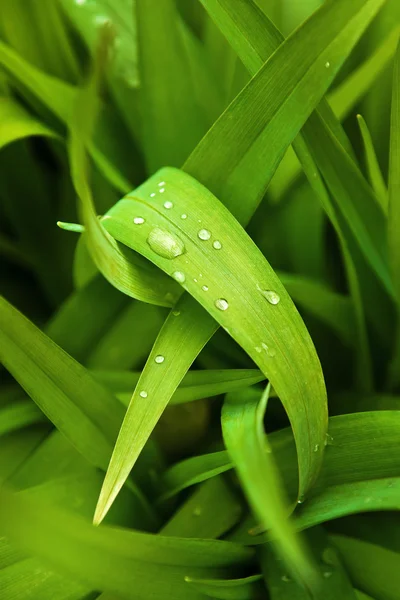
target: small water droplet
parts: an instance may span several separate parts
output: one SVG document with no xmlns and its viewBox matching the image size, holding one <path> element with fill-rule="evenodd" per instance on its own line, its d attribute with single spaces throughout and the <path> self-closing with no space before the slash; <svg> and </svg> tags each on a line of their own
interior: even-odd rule
<svg viewBox="0 0 400 600">
<path fill-rule="evenodd" d="M 201 507 L 195 507 L 195 509 L 193 511 L 193 515 L 196 516 L 200 516 L 202 514 L 202 510 Z"/>
<path fill-rule="evenodd" d="M 196 283 L 198 283 L 198 282 L 197 278 L 195 278 L 192 280 Z"/>
<path fill-rule="evenodd" d="M 171 209 L 173 207 L 173 203 L 170 201 L 166 201 L 165 203 L 164 201 L 163 207 L 167 209 Z M 160 191 L 161 193 L 161 190 Z"/>
<path fill-rule="evenodd" d="M 330 63 L 328 60 L 325 64 L 325 67 L 328 68 L 330 67 Z"/>
<path fill-rule="evenodd" d="M 143 398 L 147 398 L 148 394 L 146 391 L 142 390 L 139 395 Z"/>
<path fill-rule="evenodd" d="M 200 229 L 198 233 L 198 238 L 204 241 L 210 240 L 211 234 L 208 230 L 204 229 Z"/>
<path fill-rule="evenodd" d="M 229 305 L 226 299 L 220 298 L 215 301 L 215 305 L 219 310 L 224 311 L 228 309 Z"/>
<path fill-rule="evenodd" d="M 261 290 L 262 295 L 266 298 L 269 303 L 273 305 L 277 305 L 280 301 L 280 297 L 275 291 L 271 290 Z"/>
<path fill-rule="evenodd" d="M 291 580 L 291 578 L 287 575 L 283 575 L 281 578 L 282 581 L 286 582 L 290 582 Z"/>
<path fill-rule="evenodd" d="M 202 278 L 203 276 L 202 272 L 201 274 L 200 272 L 199 277 Z"/>
<path fill-rule="evenodd" d="M 181 314 L 179 310 L 175 310 L 172 312 L 173 316 L 177 317 Z"/>
<path fill-rule="evenodd" d="M 219 240 L 215 240 L 212 245 L 213 245 L 213 248 L 218 250 L 222 248 L 222 244 L 221 243 Z"/>
<path fill-rule="evenodd" d="M 159 191 L 159 193 L 164 193 L 165 192 L 165 188 L 160 188 Z"/>
<path fill-rule="evenodd" d="M 328 578 L 332 576 L 332 572 L 330 571 L 325 571 L 323 574 L 324 578 Z"/>
<path fill-rule="evenodd" d="M 165 358 L 163 355 L 157 355 L 154 360 L 158 364 L 160 364 L 164 362 Z"/>
<path fill-rule="evenodd" d="M 324 443 L 325 446 L 332 445 L 333 445 L 333 437 L 327 433 L 326 434 L 326 435 Z"/>
<path fill-rule="evenodd" d="M 172 275 L 173 279 L 178 282 L 180 283 L 184 283 L 186 279 L 185 275 L 183 272 L 179 271 L 175 271 Z"/>
<path fill-rule="evenodd" d="M 207 292 L 209 289 L 210 288 L 206 285 L 203 285 L 202 288 L 203 291 Z"/>
<path fill-rule="evenodd" d="M 318 452 L 319 448 L 319 444 L 316 444 L 314 447 L 314 452 Z"/>
<path fill-rule="evenodd" d="M 155 227 L 150 233 L 147 239 L 147 242 L 153 251 L 161 257 L 169 259 L 173 259 L 183 254 L 186 250 L 183 242 L 178 237 L 167 231 Z"/>
<path fill-rule="evenodd" d="M 183 213 L 182 215 L 181 213 L 181 219 L 183 219 L 183 220 L 187 219 L 187 214 Z"/>
<path fill-rule="evenodd" d="M 145 221 L 145 219 L 141 217 L 135 217 L 133 220 L 134 224 L 143 224 Z"/>
<path fill-rule="evenodd" d="M 305 500 L 305 497 L 304 496 L 300 496 L 297 501 L 297 504 L 303 504 Z"/>
<path fill-rule="evenodd" d="M 156 193 L 154 192 L 150 194 L 150 197 L 155 197 L 156 195 Z"/>
<path fill-rule="evenodd" d="M 163 182 L 158 183 L 159 188 L 160 187 L 164 186 L 166 182 L 165 181 L 161 181 Z"/>
</svg>

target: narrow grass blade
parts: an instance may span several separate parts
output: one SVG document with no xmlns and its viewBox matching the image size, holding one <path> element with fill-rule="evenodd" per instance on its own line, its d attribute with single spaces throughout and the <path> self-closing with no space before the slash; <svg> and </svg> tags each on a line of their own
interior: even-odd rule
<svg viewBox="0 0 400 600">
<path fill-rule="evenodd" d="M 383 547 L 349 537 L 334 535 L 331 538 L 333 544 L 338 549 L 354 585 L 380 600 L 397 600 L 400 586 L 400 574 L 399 570 L 400 560 L 400 555 Z"/>
<path fill-rule="evenodd" d="M 241 516 L 242 508 L 238 499 L 221 477 L 215 477 L 201 485 L 193 494 L 177 511 L 161 530 L 161 535 L 180 537 L 214 539 L 220 537 L 237 524 Z"/>
<path fill-rule="evenodd" d="M 22 401 L 13 403 L 0 409 L 0 435 L 3 435 L 19 429 L 27 427 L 34 424 L 46 422 L 45 416 L 30 400 Z"/>
<path fill-rule="evenodd" d="M 270 530 L 278 552 L 284 559 L 288 569 L 304 587 L 310 591 L 315 588 L 316 574 L 311 560 L 300 538 L 296 536 L 294 528 L 288 519 L 289 507 L 269 446 L 264 433 L 263 421 L 269 394 L 269 385 L 260 398 L 260 392 L 251 389 L 234 394 L 229 394 L 225 400 L 222 411 L 222 431 L 225 445 L 239 476 L 252 509 L 263 527 Z"/>
<path fill-rule="evenodd" d="M 33 117 L 18 103 L 10 97 L 0 97 L 0 149 L 8 144 L 20 139 L 32 136 L 45 136 L 57 139 L 58 136 L 49 128 Z"/>
<path fill-rule="evenodd" d="M 388 192 L 374 148 L 372 138 L 367 125 L 365 121 L 361 115 L 357 115 L 357 118 L 363 140 L 366 162 L 370 182 L 378 199 L 384 213 L 387 215 L 388 207 Z"/>
<path fill-rule="evenodd" d="M 304 494 L 307 484 L 315 478 L 322 453 L 314 453 L 315 444 L 321 446 L 326 426 L 326 399 L 319 362 L 305 327 L 284 288 L 262 255 L 225 207 L 196 181 L 180 171 L 165 168 L 135 191 L 135 195 L 119 202 L 110 212 L 106 225 L 116 239 L 132 246 L 132 233 L 130 224 L 138 214 L 144 221 L 140 226 L 133 245 L 137 250 L 176 279 L 178 274 L 184 288 L 221 324 L 228 329 L 231 336 L 243 347 L 273 384 L 289 414 L 299 446 L 299 461 L 303 466 L 299 493 Z M 123 448 L 129 449 L 130 460 L 123 469 L 127 473 L 135 461 L 131 440 L 144 433 L 138 431 L 139 417 L 129 410 L 130 425 L 124 425 L 115 454 L 115 458 Z M 151 243 L 154 232 L 162 240 L 178 240 L 184 250 L 179 256 L 165 258 L 165 252 Z M 158 200 L 152 201 L 152 189 L 159 189 L 161 180 L 164 192 L 161 196 L 165 202 L 161 208 Z M 295 372 L 303 373 L 303 377 L 288 378 L 286 364 L 297 365 Z M 253 315 L 244 318 L 244 306 L 253 308 Z M 182 220 L 180 214 L 185 208 L 190 218 Z M 165 353 L 165 364 L 169 361 L 170 350 Z M 115 469 L 114 477 L 124 481 Z M 198 220 L 205 229 L 199 230 Z M 315 386 L 313 393 L 309 385 Z M 303 385 L 308 380 L 307 389 Z"/>
<path fill-rule="evenodd" d="M 185 580 L 200 592 L 208 597 L 223 600 L 253 600 L 259 597 L 264 593 L 264 589 L 261 583 L 262 575 L 253 575 L 241 579 L 219 580 L 187 578 Z"/>
</svg>

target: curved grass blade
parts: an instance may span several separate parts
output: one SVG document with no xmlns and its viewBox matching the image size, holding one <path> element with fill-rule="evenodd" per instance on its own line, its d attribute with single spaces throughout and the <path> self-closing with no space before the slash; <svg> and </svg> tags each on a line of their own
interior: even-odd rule
<svg viewBox="0 0 400 600">
<path fill-rule="evenodd" d="M 186 403 L 235 391 L 244 387 L 248 387 L 264 380 L 265 376 L 260 371 L 249 369 L 227 369 L 223 370 L 195 370 L 187 372 L 176 391 L 171 398 L 170 405 Z M 93 370 L 92 375 L 107 387 L 122 400 L 124 404 L 128 404 L 125 394 L 129 394 L 129 400 L 131 395 L 131 391 L 136 385 L 140 376 L 140 372 Z"/>
<path fill-rule="evenodd" d="M 270 385 L 268 385 L 261 397 L 259 391 L 251 389 L 241 392 L 227 395 L 223 406 L 221 419 L 223 439 L 228 452 L 234 464 L 252 509 L 262 525 L 270 531 L 278 552 L 283 558 L 289 570 L 304 587 L 310 591 L 315 588 L 316 580 L 315 568 L 302 541 L 295 533 L 292 523 L 288 519 L 289 507 L 269 445 L 264 432 L 263 422 L 269 393 Z"/>
<path fill-rule="evenodd" d="M 261 596 L 265 590 L 260 583 L 262 578 L 262 575 L 252 575 L 244 578 L 225 580 L 198 579 L 187 577 L 185 580 L 200 592 L 208 597 L 223 600 L 253 600 Z"/>
<path fill-rule="evenodd" d="M 153 595 L 178 600 L 202 600 L 199 593 L 190 594 L 188 585 L 184 580 L 184 576 L 218 578 L 231 575 L 249 567 L 253 561 L 254 552 L 234 543 L 210 540 L 194 540 L 147 534 L 125 529 L 106 526 L 96 529 L 81 518 L 48 505 L 27 492 L 20 494 L 11 493 L 3 487 L 0 492 L 0 531 L 9 537 L 16 546 L 44 560 L 54 568 L 86 582 L 94 588 L 116 593 L 133 600 L 146 600 Z"/>
<path fill-rule="evenodd" d="M 400 587 L 400 573 L 399 569 L 400 561 L 400 555 L 397 553 L 377 545 L 349 537 L 334 535 L 330 538 L 334 545 L 339 551 L 348 572 L 354 584 L 360 589 L 380 600 L 397 600 Z"/>
<path fill-rule="evenodd" d="M 333 486 L 320 491 L 296 511 L 295 525 L 299 529 L 305 529 L 327 521 L 348 515 L 363 512 L 389 510 L 400 510 L 400 478 L 382 478 L 382 479 L 362 481 L 352 483 Z"/>
<path fill-rule="evenodd" d="M 175 303 L 180 293 L 177 285 L 172 281 L 158 272 L 154 267 L 131 251 L 123 248 L 109 235 L 96 215 L 90 187 L 88 182 L 86 148 L 90 143 L 91 136 L 99 106 L 96 94 L 99 82 L 100 71 L 104 66 L 108 49 L 107 31 L 103 35 L 102 45 L 99 49 L 99 56 L 92 79 L 87 87 L 78 95 L 75 113 L 71 123 L 69 153 L 73 183 L 80 202 L 80 210 L 82 221 L 85 227 L 86 239 L 91 256 L 99 270 L 112 285 L 127 295 L 145 302 L 169 307 Z"/>
<path fill-rule="evenodd" d="M 0 149 L 8 144 L 20 139 L 32 136 L 44 136 L 56 139 L 58 138 L 57 134 L 32 116 L 21 106 L 16 101 L 9 97 L 0 97 Z"/>
<path fill-rule="evenodd" d="M 119 202 L 109 213 L 106 226 L 116 239 L 132 246 L 173 277 L 181 280 L 183 286 L 230 334 L 246 351 L 271 381 L 285 406 L 291 420 L 299 447 L 299 460 L 303 474 L 300 478 L 300 495 L 304 494 L 306 489 L 315 478 L 322 453 L 315 453 L 313 449 L 317 444 L 322 448 L 327 419 L 325 390 L 319 362 L 307 331 L 286 291 L 261 253 L 225 207 L 209 192 L 189 176 L 177 170 L 165 168 L 135 191 L 135 195 Z M 120 484 L 135 462 L 132 440 L 144 435 L 143 430 L 138 428 L 141 420 L 135 412 L 128 409 L 127 417 L 119 438 L 113 463 L 121 452 L 128 452 L 131 458 L 124 467 L 123 473 L 118 473 L 120 462 L 111 465 L 110 472 Z M 182 253 L 177 256 L 165 258 L 162 241 L 182 244 Z M 160 208 L 159 200 L 151 198 L 154 189 L 165 190 L 157 195 L 166 201 Z M 151 399 L 148 388 L 142 387 L 146 369 L 138 384 Z M 106 481 L 104 499 L 114 488 Z M 154 235 L 161 240 L 160 250 L 152 241 Z M 138 216 L 143 220 L 138 230 L 133 220 Z M 189 218 L 181 220 L 182 210 L 187 210 Z M 164 355 L 166 364 L 171 360 L 167 351 Z M 149 385 L 155 386 L 154 377 Z M 288 376 L 289 363 L 292 376 Z M 151 432 L 149 421 L 147 436 Z M 136 240 L 131 243 L 136 230 Z M 204 229 L 199 229 L 198 220 Z"/>
<path fill-rule="evenodd" d="M 364 119 L 361 115 L 357 115 L 357 118 L 363 141 L 367 167 L 370 182 L 374 190 L 376 197 L 378 200 L 385 215 L 387 215 L 388 207 L 388 192 L 374 148 L 372 138 L 367 125 Z"/>
<path fill-rule="evenodd" d="M 24 400 L 19 402 L 14 402 L 0 409 L 0 435 L 4 435 L 13 431 L 27 427 L 34 424 L 46 422 L 45 416 L 30 400 Z"/>
</svg>

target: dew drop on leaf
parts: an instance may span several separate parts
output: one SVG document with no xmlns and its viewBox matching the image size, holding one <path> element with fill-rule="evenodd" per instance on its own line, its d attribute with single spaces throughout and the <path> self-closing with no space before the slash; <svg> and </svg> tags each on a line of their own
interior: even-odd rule
<svg viewBox="0 0 400 600">
<path fill-rule="evenodd" d="M 167 209 L 171 209 L 173 207 L 173 203 L 170 201 L 166 201 L 163 206 Z M 162 191 L 161 189 L 160 192 Z"/>
<path fill-rule="evenodd" d="M 203 291 L 207 292 L 209 289 L 207 285 L 203 285 L 202 288 Z"/>
<path fill-rule="evenodd" d="M 142 390 L 139 395 L 143 398 L 147 398 L 148 394 L 146 391 Z"/>
<path fill-rule="evenodd" d="M 164 362 L 165 358 L 163 355 L 157 355 L 155 358 L 155 362 L 158 364 L 160 364 Z"/>
<path fill-rule="evenodd" d="M 178 282 L 180 283 L 184 283 L 186 279 L 185 275 L 183 272 L 179 271 L 175 271 L 172 275 L 173 279 Z"/>
<path fill-rule="evenodd" d="M 185 220 L 186 218 L 187 220 L 187 214 L 183 213 L 181 216 L 181 219 Z"/>
<path fill-rule="evenodd" d="M 266 298 L 269 303 L 273 305 L 277 305 L 280 301 L 280 297 L 275 291 L 271 290 L 261 290 L 262 295 Z"/>
<path fill-rule="evenodd" d="M 163 181 L 159 183 L 158 184 L 159 187 L 165 186 L 165 181 Z"/>
<path fill-rule="evenodd" d="M 213 248 L 218 250 L 222 248 L 222 244 L 221 243 L 219 240 L 215 240 L 212 245 L 213 245 Z"/>
<path fill-rule="evenodd" d="M 198 233 L 198 238 L 202 240 L 202 241 L 206 241 L 210 239 L 211 235 L 210 231 L 209 231 L 205 229 L 201 229 Z"/>
<path fill-rule="evenodd" d="M 177 317 L 181 314 L 179 310 L 175 310 L 172 312 L 173 316 Z"/>
<path fill-rule="evenodd" d="M 226 299 L 220 298 L 215 301 L 215 305 L 219 310 L 224 311 L 228 309 L 229 305 Z"/>
<path fill-rule="evenodd" d="M 150 247 L 155 253 L 164 258 L 173 259 L 183 254 L 186 250 L 183 242 L 176 236 L 169 232 L 155 227 L 148 235 L 147 242 Z"/>
<path fill-rule="evenodd" d="M 135 217 L 133 220 L 134 224 L 143 224 L 145 221 L 145 219 L 141 217 Z"/>
</svg>

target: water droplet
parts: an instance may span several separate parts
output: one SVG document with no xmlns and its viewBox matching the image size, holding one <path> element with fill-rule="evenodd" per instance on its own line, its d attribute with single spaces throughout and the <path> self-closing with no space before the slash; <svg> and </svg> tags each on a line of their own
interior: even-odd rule
<svg viewBox="0 0 400 600">
<path fill-rule="evenodd" d="M 143 398 L 147 398 L 148 394 L 146 391 L 142 390 L 139 395 Z"/>
<path fill-rule="evenodd" d="M 150 194 L 150 197 L 155 197 L 156 196 L 156 192 L 155 194 L 154 192 Z"/>
<path fill-rule="evenodd" d="M 178 282 L 180 283 L 184 283 L 186 279 L 185 275 L 183 272 L 179 271 L 175 271 L 172 275 L 173 279 Z"/>
<path fill-rule="evenodd" d="M 325 67 L 328 68 L 330 67 L 330 63 L 328 60 L 325 64 Z"/>
<path fill-rule="evenodd" d="M 286 582 L 290 582 L 291 580 L 291 578 L 287 575 L 283 575 L 281 578 L 282 581 Z"/>
<path fill-rule="evenodd" d="M 164 186 L 166 182 L 165 181 L 161 181 L 163 182 L 158 183 L 159 188 L 160 187 Z"/>
<path fill-rule="evenodd" d="M 173 207 L 173 203 L 170 201 L 166 201 L 163 206 L 167 209 L 171 209 Z M 160 191 L 161 193 L 161 190 Z"/>
<path fill-rule="evenodd" d="M 333 445 L 333 437 L 327 433 L 326 434 L 326 435 L 324 443 L 325 446 L 332 445 Z"/>
<path fill-rule="evenodd" d="M 274 357 L 276 353 L 276 351 L 272 348 L 271 348 L 265 343 L 263 341 L 261 345 L 264 350 L 265 350 L 266 354 L 270 357 Z"/>
<path fill-rule="evenodd" d="M 206 285 L 203 285 L 202 288 L 203 291 L 207 292 L 209 289 L 210 288 Z"/>
<path fill-rule="evenodd" d="M 216 240 L 215 240 L 212 245 L 213 245 L 213 248 L 218 250 L 222 248 L 222 245 L 220 241 Z"/>
<path fill-rule="evenodd" d="M 280 301 L 280 297 L 275 291 L 271 290 L 261 290 L 262 295 L 266 298 L 269 303 L 273 305 L 277 305 Z"/>
<path fill-rule="evenodd" d="M 200 516 L 202 514 L 202 510 L 201 507 L 195 507 L 195 509 L 193 511 L 193 515 L 196 516 Z"/>
<path fill-rule="evenodd" d="M 204 229 L 200 229 L 198 233 L 198 238 L 204 241 L 210 240 L 211 234 L 208 230 Z"/>
<path fill-rule="evenodd" d="M 215 305 L 219 310 L 224 311 L 228 309 L 229 305 L 226 299 L 220 298 L 215 301 Z"/>
<path fill-rule="evenodd" d="M 165 358 L 163 355 L 157 355 L 155 358 L 155 362 L 158 364 L 160 364 L 164 362 Z"/>
<path fill-rule="evenodd" d="M 173 316 L 177 317 L 181 314 L 179 310 L 175 310 L 172 312 Z"/>
<path fill-rule="evenodd" d="M 199 277 L 202 278 L 203 276 L 202 272 L 201 274 L 200 272 Z"/>
<path fill-rule="evenodd" d="M 183 213 L 182 215 L 181 213 L 181 219 L 183 219 L 183 220 L 187 219 L 187 214 Z"/>
<path fill-rule="evenodd" d="M 324 578 L 328 578 L 332 576 L 332 572 L 330 571 L 325 571 L 323 574 Z"/>
<path fill-rule="evenodd" d="M 159 193 L 164 193 L 165 192 L 165 188 L 160 188 L 159 191 Z"/>
<path fill-rule="evenodd" d="M 260 346 L 256 346 L 258 347 L 255 347 L 255 350 L 259 353 L 263 352 L 262 351 L 262 348 Z"/>
<path fill-rule="evenodd" d="M 145 219 L 141 217 L 135 217 L 133 220 L 134 224 L 143 224 L 145 221 Z"/>
<path fill-rule="evenodd" d="M 192 280 L 196 283 L 198 283 L 198 282 L 197 278 L 195 278 Z"/>
<path fill-rule="evenodd" d="M 167 231 L 155 227 L 150 233 L 147 239 L 147 242 L 153 251 L 160 256 L 169 259 L 173 259 L 183 254 L 186 250 L 183 242 L 178 237 Z"/>
<path fill-rule="evenodd" d="M 319 448 L 319 444 L 316 444 L 314 447 L 314 452 L 318 452 Z"/>
<path fill-rule="evenodd" d="M 304 496 L 300 496 L 297 501 L 297 504 L 303 504 L 305 500 L 305 497 Z"/>
</svg>

